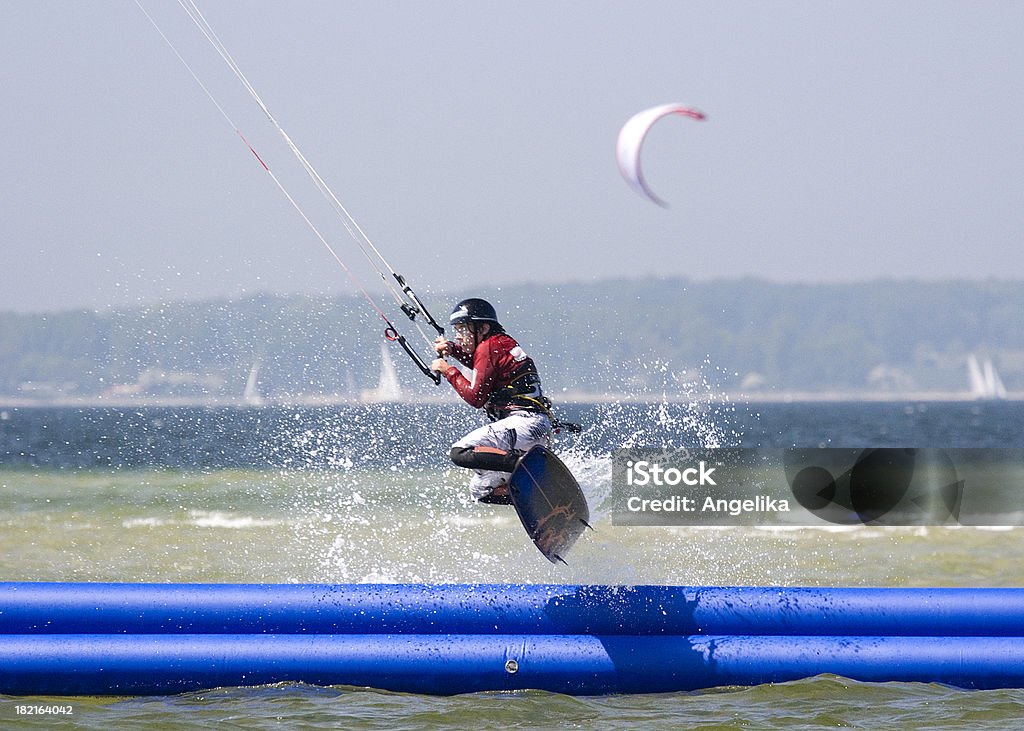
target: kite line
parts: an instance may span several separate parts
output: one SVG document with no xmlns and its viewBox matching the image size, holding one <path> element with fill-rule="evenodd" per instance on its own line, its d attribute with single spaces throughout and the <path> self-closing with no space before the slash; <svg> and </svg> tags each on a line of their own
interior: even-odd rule
<svg viewBox="0 0 1024 731">
<path fill-rule="evenodd" d="M 422 329 L 418 316 L 441 336 L 445 331 L 421 301 L 402 275 L 394 269 L 283 128 L 236 62 L 193 0 L 178 0 L 178 3 L 254 100 L 325 198 L 338 215 L 347 231 L 371 266 L 377 271 L 388 291 L 428 344 L 432 344 L 432 338 Z M 436 383 L 440 383 L 440 375 L 430 370 L 426 362 L 401 333 L 288 190 L 250 143 L 221 104 L 139 0 L 133 1 L 251 153 L 281 192 L 344 272 L 348 278 L 385 324 L 385 338 L 400 345 L 413 361 L 421 372 Z"/>
</svg>

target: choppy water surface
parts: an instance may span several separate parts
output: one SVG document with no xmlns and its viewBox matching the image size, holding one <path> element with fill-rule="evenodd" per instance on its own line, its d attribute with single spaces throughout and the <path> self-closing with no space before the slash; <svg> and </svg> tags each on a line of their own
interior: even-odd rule
<svg viewBox="0 0 1024 731">
<path fill-rule="evenodd" d="M 625 445 L 1024 447 L 1024 410 L 1014 403 L 954 404 L 605 405 L 566 410 L 565 416 L 590 424 L 583 437 L 563 437 L 559 448 L 591 500 L 594 528 L 574 549 L 568 567 L 551 566 L 530 543 L 509 508 L 473 504 L 467 497 L 464 474 L 446 464 L 447 445 L 473 424 L 459 407 L 395 406 L 342 409 L 140 409 L 134 410 L 8 409 L 0 413 L 0 574 L 3 580 L 209 582 L 493 582 L 938 586 L 1020 586 L 1024 529 L 839 527 L 816 529 L 622 527 L 611 525 L 607 507 L 611 449 Z M 965 691 L 930 685 L 860 683 L 822 676 L 794 683 L 695 693 L 581 699 L 538 692 L 436 698 L 359 689 L 290 685 L 250 689 L 226 689 L 162 698 L 56 699 L 74 706 L 75 716 L 34 719 L 16 715 L 16 705 L 40 700 L 0 698 L 0 721 L 4 726 L 153 729 L 174 727 L 493 728 L 504 727 L 821 728 L 847 725 L 876 728 L 1007 728 L 1024 716 L 1024 691 Z"/>
</svg>

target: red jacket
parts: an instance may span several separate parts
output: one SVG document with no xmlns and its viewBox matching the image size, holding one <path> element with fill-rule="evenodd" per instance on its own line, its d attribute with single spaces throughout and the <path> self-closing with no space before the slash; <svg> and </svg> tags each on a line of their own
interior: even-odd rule
<svg viewBox="0 0 1024 731">
<path fill-rule="evenodd" d="M 534 363 L 513 338 L 502 331 L 488 336 L 477 346 L 471 361 L 469 355 L 453 344 L 450 354 L 464 365 L 473 369 L 471 380 L 464 377 L 457 368 L 450 368 L 445 376 L 465 402 L 476 408 L 487 407 L 491 416 L 516 409 L 524 409 L 534 411 L 546 411 L 549 404 L 542 394 L 539 377 Z"/>
</svg>

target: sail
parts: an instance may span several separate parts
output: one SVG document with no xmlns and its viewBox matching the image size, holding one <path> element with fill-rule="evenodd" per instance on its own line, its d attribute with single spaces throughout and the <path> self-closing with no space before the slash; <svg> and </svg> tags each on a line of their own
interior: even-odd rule
<svg viewBox="0 0 1024 731">
<path fill-rule="evenodd" d="M 360 400 L 367 403 L 394 402 L 403 400 L 403 394 L 395 366 L 390 354 L 387 344 L 381 344 L 381 368 L 377 388 L 363 391 Z"/>
<path fill-rule="evenodd" d="M 258 376 L 261 363 L 259 359 L 256 359 L 251 367 L 243 394 L 243 400 L 245 404 L 256 406 L 261 405 L 265 402 L 258 388 Z"/>
<path fill-rule="evenodd" d="M 968 355 L 968 374 L 971 393 L 977 398 L 981 398 L 985 396 L 986 390 L 985 378 L 978 360 L 974 354 Z"/>
<path fill-rule="evenodd" d="M 984 373 L 987 392 L 990 398 L 1002 399 L 1007 397 L 1007 391 L 998 373 L 995 369 L 991 359 L 987 359 L 985 363 L 985 368 Z"/>
<path fill-rule="evenodd" d="M 992 359 L 987 357 L 983 363 L 979 362 L 975 355 L 971 354 L 968 358 L 968 371 L 971 394 L 978 399 L 1005 399 L 1007 395 L 1007 390 L 994 366 Z"/>
</svg>

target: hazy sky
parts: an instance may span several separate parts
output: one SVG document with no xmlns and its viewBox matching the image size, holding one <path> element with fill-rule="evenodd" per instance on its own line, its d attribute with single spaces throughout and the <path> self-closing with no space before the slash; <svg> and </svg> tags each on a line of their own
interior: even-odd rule
<svg viewBox="0 0 1024 731">
<path fill-rule="evenodd" d="M 277 118 L 385 255 L 422 291 L 532 281 L 595 280 L 624 275 L 679 274 L 698 279 L 744 276 L 811 282 L 888 277 L 1024 278 L 1024 47 L 1022 2 L 534 2 L 293 2 L 200 2 L 200 7 Z M 29 311 L 106 307 L 181 298 L 232 297 L 260 291 L 338 294 L 353 291 L 340 270 L 132 0 L 40 1 L 0 4 L 0 61 L 3 75 L 0 309 Z M 143 2 L 241 130 L 361 278 L 369 279 L 360 255 L 274 130 L 176 2 L 168 0 Z M 684 102 L 707 113 L 707 122 L 666 118 L 649 135 L 643 159 L 649 183 L 672 207 L 666 211 L 639 197 L 620 177 L 613 158 L 617 131 L 635 111 L 666 102 Z"/>
</svg>

